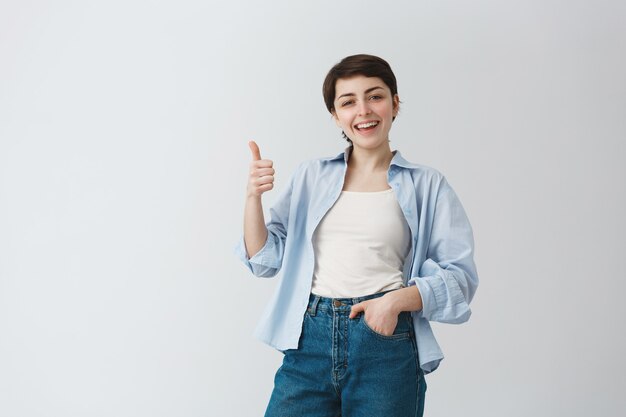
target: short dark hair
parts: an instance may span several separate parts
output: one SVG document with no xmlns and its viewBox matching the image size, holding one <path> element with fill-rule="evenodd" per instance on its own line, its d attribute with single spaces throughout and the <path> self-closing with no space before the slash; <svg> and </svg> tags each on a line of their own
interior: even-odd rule
<svg viewBox="0 0 626 417">
<path fill-rule="evenodd" d="M 326 106 L 331 115 L 334 111 L 334 103 L 336 92 L 336 81 L 343 78 L 348 78 L 359 75 L 367 77 L 379 77 L 389 88 L 393 98 L 397 93 L 397 83 L 396 78 L 389 64 L 383 59 L 376 56 L 365 54 L 359 54 L 346 57 L 330 69 L 323 83 L 323 95 Z M 351 143 L 351 140 L 346 136 L 344 131 L 343 135 L 346 140 Z"/>
</svg>

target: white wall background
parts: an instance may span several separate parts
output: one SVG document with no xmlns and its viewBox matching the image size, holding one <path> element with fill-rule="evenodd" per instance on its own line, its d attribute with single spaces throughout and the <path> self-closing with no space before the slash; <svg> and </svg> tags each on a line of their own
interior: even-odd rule
<svg viewBox="0 0 626 417">
<path fill-rule="evenodd" d="M 345 146 L 321 99 L 321 83 L 328 69 L 346 55 L 364 52 L 384 56 L 396 71 L 403 107 L 391 133 L 392 146 L 410 160 L 442 170 L 459 195 L 474 226 L 481 285 L 474 300 L 472 320 L 463 326 L 438 325 L 434 327 L 446 356 L 439 370 L 428 376 L 427 417 L 621 416 L 626 408 L 625 272 L 626 86 L 626 3 L 618 0 L 420 1 L 211 2 L 207 1 L 1 1 L 0 6 L 0 415 L 14 417 L 59 416 L 262 416 L 282 355 L 253 338 L 252 331 L 278 280 L 254 279 L 231 253 L 241 231 L 250 139 L 255 139 L 277 170 L 276 190 L 263 197 L 267 209 L 299 161 L 339 153 Z"/>
</svg>

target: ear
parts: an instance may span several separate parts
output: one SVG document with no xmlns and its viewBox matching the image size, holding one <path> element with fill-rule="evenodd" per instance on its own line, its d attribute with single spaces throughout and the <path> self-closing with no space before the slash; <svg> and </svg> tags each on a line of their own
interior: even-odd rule
<svg viewBox="0 0 626 417">
<path fill-rule="evenodd" d="M 400 102 L 398 94 L 395 94 L 393 98 L 393 117 L 396 117 L 399 111 L 399 106 Z"/>
</svg>

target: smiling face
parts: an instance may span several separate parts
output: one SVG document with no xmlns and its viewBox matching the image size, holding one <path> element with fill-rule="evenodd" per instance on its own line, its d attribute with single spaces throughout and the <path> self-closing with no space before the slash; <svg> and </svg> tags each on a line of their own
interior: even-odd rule
<svg viewBox="0 0 626 417">
<path fill-rule="evenodd" d="M 388 138 L 393 118 L 398 114 L 399 100 L 398 95 L 392 95 L 388 86 L 379 77 L 367 77 L 359 75 L 349 78 L 341 78 L 337 80 L 335 88 L 336 92 L 332 114 L 337 124 L 353 143 L 354 147 L 361 147 L 367 149 L 375 149 L 381 146 L 388 146 Z"/>
</svg>

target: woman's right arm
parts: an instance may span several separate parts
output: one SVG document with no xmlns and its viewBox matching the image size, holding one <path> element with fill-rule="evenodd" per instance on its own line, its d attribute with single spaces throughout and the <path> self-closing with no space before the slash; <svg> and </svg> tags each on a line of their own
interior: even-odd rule
<svg viewBox="0 0 626 417">
<path fill-rule="evenodd" d="M 257 144 L 252 140 L 248 143 L 252 153 L 252 160 L 250 164 L 249 177 L 247 188 L 247 194 L 244 212 L 244 239 L 246 251 L 249 258 L 253 256 L 265 245 L 268 233 L 264 218 L 262 203 L 262 194 L 267 191 L 273 189 L 274 174 L 273 163 L 271 160 L 261 159 L 260 151 Z"/>
</svg>

